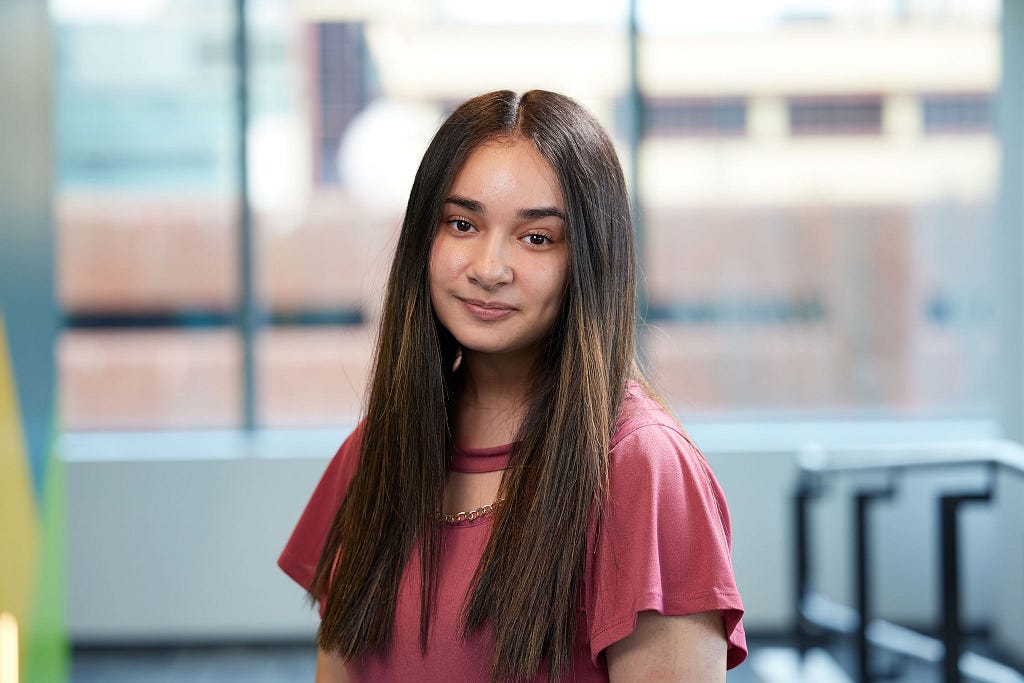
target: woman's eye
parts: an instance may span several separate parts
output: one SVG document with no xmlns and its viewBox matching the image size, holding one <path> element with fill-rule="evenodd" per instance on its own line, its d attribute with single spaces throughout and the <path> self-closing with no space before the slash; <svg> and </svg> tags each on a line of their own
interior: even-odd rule
<svg viewBox="0 0 1024 683">
<path fill-rule="evenodd" d="M 539 234 L 528 234 L 524 239 L 530 244 L 534 246 L 543 246 L 547 244 L 551 241 L 547 236 Z"/>
<path fill-rule="evenodd" d="M 473 225 L 469 221 L 462 219 L 452 219 L 447 222 L 457 231 L 464 233 L 469 232 L 473 229 Z"/>
</svg>

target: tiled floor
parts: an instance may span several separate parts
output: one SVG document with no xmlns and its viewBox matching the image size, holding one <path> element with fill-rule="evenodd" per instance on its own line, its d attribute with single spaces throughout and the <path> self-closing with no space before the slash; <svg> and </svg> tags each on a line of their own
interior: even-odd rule
<svg viewBox="0 0 1024 683">
<path fill-rule="evenodd" d="M 296 681 L 314 681 L 316 651 L 311 645 L 294 645 L 179 648 L 111 649 L 75 649 L 72 662 L 72 683 L 280 683 Z"/>
<path fill-rule="evenodd" d="M 191 648 L 128 650 L 76 651 L 73 661 L 72 683 L 279 683 L 298 681 L 314 681 L 315 655 L 311 648 L 304 646 L 274 646 L 265 647 Z M 727 679 L 729 683 L 756 683 L 760 680 L 755 674 L 755 670 L 747 663 L 729 672 Z M 895 679 L 907 683 L 931 683 L 939 678 L 928 676 L 914 676 Z M 756 646 L 752 644 L 752 655 L 756 655 Z"/>
<path fill-rule="evenodd" d="M 312 681 L 316 665 L 315 651 L 310 643 L 284 645 L 255 645 L 224 647 L 190 647 L 111 649 L 75 649 L 72 667 L 72 683 L 281 683 Z M 743 665 L 729 672 L 728 683 L 799 683 L 792 674 L 777 673 L 784 670 L 786 642 L 751 639 L 749 643 L 751 656 Z M 936 666 L 881 657 L 877 663 L 882 668 L 900 667 L 896 676 L 884 680 L 899 683 L 939 683 L 942 677 Z M 838 677 L 828 674 L 828 668 L 805 668 L 804 683 L 829 683 L 852 680 L 841 673 Z M 835 671 L 852 669 L 853 657 L 849 647 L 841 647 L 835 652 L 838 662 L 829 665 Z M 781 659 L 783 666 L 772 669 Z"/>
<path fill-rule="evenodd" d="M 115 650 L 76 650 L 73 658 L 72 683 L 288 683 L 295 681 L 313 683 L 315 668 L 315 652 L 311 646 L 298 645 L 260 647 L 190 648 Z M 749 666 L 742 665 L 728 674 L 728 683 L 756 683 Z"/>
</svg>

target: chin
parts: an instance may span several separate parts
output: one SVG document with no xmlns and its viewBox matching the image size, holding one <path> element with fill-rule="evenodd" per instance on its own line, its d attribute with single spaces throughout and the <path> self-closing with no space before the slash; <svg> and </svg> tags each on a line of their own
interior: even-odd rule
<svg viewBox="0 0 1024 683">
<path fill-rule="evenodd" d="M 499 342 L 492 339 L 484 339 L 474 338 L 470 335 L 465 335 L 461 338 L 455 337 L 462 351 L 481 355 L 496 356 L 511 356 L 520 355 L 524 353 L 527 347 L 520 345 L 511 345 Z"/>
<path fill-rule="evenodd" d="M 482 355 L 490 355 L 497 356 L 513 354 L 520 350 L 500 345 L 484 343 L 475 343 L 471 341 L 464 343 L 460 341 L 459 344 L 461 349 L 466 352 Z"/>
</svg>

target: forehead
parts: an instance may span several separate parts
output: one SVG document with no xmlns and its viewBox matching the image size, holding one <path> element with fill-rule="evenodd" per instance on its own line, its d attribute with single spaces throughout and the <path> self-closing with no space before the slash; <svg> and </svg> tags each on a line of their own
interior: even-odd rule
<svg viewBox="0 0 1024 683">
<path fill-rule="evenodd" d="M 513 208 L 529 208 L 541 206 L 552 206 L 560 209 L 564 208 L 562 194 L 555 170 L 530 141 L 520 138 L 514 138 L 486 142 L 473 149 L 457 173 L 452 185 L 452 193 L 483 202 L 511 202 L 521 204 Z"/>
</svg>

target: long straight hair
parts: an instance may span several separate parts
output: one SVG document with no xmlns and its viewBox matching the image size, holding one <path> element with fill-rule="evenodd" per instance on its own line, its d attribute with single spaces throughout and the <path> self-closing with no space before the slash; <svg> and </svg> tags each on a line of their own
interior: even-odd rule
<svg viewBox="0 0 1024 683">
<path fill-rule="evenodd" d="M 495 679 L 533 677 L 543 665 L 554 678 L 569 667 L 585 563 L 589 524 L 600 515 L 606 489 L 608 448 L 627 381 L 634 376 L 636 279 L 634 241 L 628 195 L 614 147 L 600 124 L 579 103 L 556 93 L 534 90 L 520 96 L 510 91 L 496 91 L 466 101 L 449 116 L 432 139 L 415 176 L 390 273 L 378 337 L 359 460 L 351 485 L 330 529 L 309 596 L 328 596 L 318 636 L 319 647 L 347 658 L 386 651 L 390 642 L 400 579 L 412 552 L 418 547 L 421 571 L 420 646 L 425 651 L 437 592 L 442 524 L 437 520 L 452 449 L 458 343 L 433 315 L 428 285 L 429 254 L 452 181 L 472 150 L 487 142 L 522 139 L 531 142 L 557 173 L 565 209 L 569 264 L 561 310 L 533 367 L 528 405 L 498 496 L 506 501 L 494 514 L 490 538 L 477 568 L 465 614 L 466 633 L 488 625 L 496 638 L 492 674 Z"/>
</svg>

